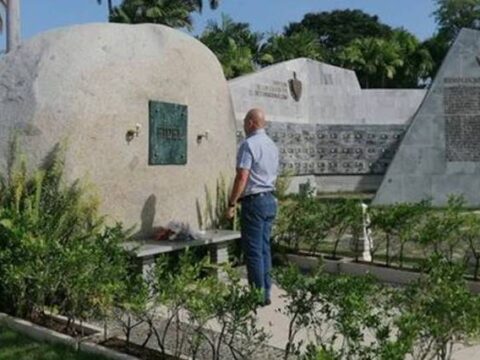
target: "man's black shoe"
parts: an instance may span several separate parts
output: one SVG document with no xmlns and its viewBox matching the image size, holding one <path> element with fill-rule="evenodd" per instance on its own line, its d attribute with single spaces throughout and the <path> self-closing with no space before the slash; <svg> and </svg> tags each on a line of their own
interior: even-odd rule
<svg viewBox="0 0 480 360">
<path fill-rule="evenodd" d="M 267 299 L 263 301 L 257 303 L 257 308 L 259 307 L 263 307 L 271 305 L 271 300 L 269 299 Z M 254 310 L 255 313 L 257 313 L 256 308 Z"/>
</svg>

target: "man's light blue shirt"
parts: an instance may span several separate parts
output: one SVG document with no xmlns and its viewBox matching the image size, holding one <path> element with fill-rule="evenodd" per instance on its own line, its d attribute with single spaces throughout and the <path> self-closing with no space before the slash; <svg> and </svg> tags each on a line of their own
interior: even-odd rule
<svg viewBox="0 0 480 360">
<path fill-rule="evenodd" d="M 240 145 L 237 157 L 237 168 L 246 169 L 250 171 L 250 175 L 244 192 L 242 196 L 245 196 L 275 190 L 275 184 L 278 172 L 279 162 L 279 155 L 277 146 L 274 143 L 267 135 L 264 129 L 258 129 L 247 137 Z"/>
</svg>

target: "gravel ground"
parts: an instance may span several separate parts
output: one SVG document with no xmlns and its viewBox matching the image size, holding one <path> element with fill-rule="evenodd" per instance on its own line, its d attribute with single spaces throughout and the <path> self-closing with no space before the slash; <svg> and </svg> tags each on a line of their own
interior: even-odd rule
<svg viewBox="0 0 480 360">
<path fill-rule="evenodd" d="M 236 359 L 264 360 L 279 360 L 285 355 L 282 349 L 269 345 L 266 341 L 255 347 L 251 353 Z M 138 345 L 143 344 L 148 335 L 149 329 L 148 325 L 144 323 L 135 328 L 132 332 L 130 341 Z M 180 337 L 183 341 L 182 355 L 189 355 L 189 342 L 192 338 L 192 330 L 188 328 L 185 324 L 181 324 Z M 170 354 L 174 354 L 176 347 L 176 333 L 172 326 L 167 333 L 165 341 L 165 347 Z M 205 340 L 198 351 L 197 359 L 202 360 L 209 360 L 213 358 L 212 349 Z M 118 323 L 114 322 L 109 322 L 108 327 L 109 337 L 115 337 L 124 338 L 124 335 Z M 223 345 L 221 349 L 219 358 L 223 360 L 236 360 L 227 346 Z M 245 353 L 252 344 L 240 341 L 236 341 L 232 346 L 244 353 Z M 152 335 L 146 345 L 148 348 L 160 351 L 161 349 L 157 341 L 156 337 Z M 154 322 L 158 332 L 163 335 L 166 319 L 159 318 Z M 208 334 L 209 338 L 214 339 L 218 337 L 219 333 L 209 329 Z M 103 323 L 96 321 L 90 321 L 97 326 L 103 327 Z"/>
</svg>

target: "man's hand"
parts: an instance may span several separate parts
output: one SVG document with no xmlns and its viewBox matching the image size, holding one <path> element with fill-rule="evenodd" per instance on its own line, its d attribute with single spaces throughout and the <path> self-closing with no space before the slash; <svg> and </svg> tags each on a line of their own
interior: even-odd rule
<svg viewBox="0 0 480 360">
<path fill-rule="evenodd" d="M 228 220 L 234 219 L 236 211 L 236 207 L 234 206 L 229 206 L 226 211 L 225 216 Z"/>
</svg>

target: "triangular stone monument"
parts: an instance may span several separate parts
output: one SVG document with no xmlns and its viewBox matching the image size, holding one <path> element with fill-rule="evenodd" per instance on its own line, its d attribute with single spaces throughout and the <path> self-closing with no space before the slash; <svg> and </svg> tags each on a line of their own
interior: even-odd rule
<svg viewBox="0 0 480 360">
<path fill-rule="evenodd" d="M 445 204 L 449 195 L 454 194 L 464 196 L 469 205 L 476 206 L 480 205 L 480 31 L 463 29 L 452 46 L 423 102 L 411 123 L 374 199 L 374 204 L 391 204 L 401 202 L 417 202 L 423 199 L 431 199 L 434 205 Z"/>
</svg>

